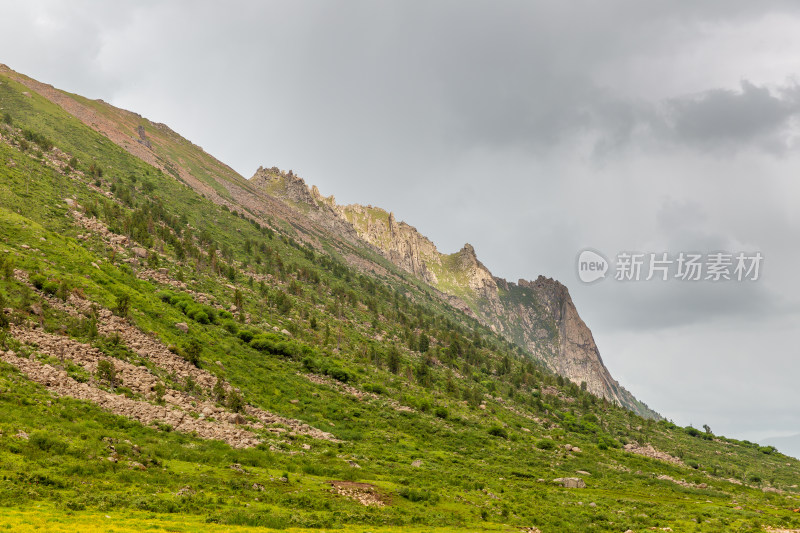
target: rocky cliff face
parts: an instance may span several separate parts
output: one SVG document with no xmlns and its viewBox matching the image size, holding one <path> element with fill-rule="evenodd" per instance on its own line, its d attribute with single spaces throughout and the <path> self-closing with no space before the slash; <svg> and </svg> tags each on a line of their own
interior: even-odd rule
<svg viewBox="0 0 800 533">
<path fill-rule="evenodd" d="M 440 263 L 439 254 L 434 244 L 430 240 L 423 236 L 413 227 L 403 222 L 398 223 L 392 213 L 387 213 L 381 209 L 370 206 L 351 205 L 343 206 L 334 205 L 334 209 L 338 216 L 345 220 L 353 226 L 361 238 L 379 249 L 388 259 L 401 268 L 421 278 L 430 284 L 436 285 L 438 279 L 428 265 Z"/>
<path fill-rule="evenodd" d="M 408 224 L 396 220 L 394 214 L 373 206 L 337 205 L 333 196 L 323 197 L 316 187 L 309 188 L 303 180 L 290 172 L 259 168 L 251 183 L 301 210 L 319 218 L 336 219 L 328 222 L 329 227 L 343 223 L 398 267 L 416 276 L 438 290 L 451 305 L 466 312 L 544 362 L 550 369 L 577 384 L 585 384 L 587 390 L 598 396 L 624 406 L 644 416 L 658 416 L 614 380 L 605 366 L 589 329 L 580 317 L 566 287 L 557 281 L 541 276 L 534 281 L 520 280 L 514 283 L 493 276 L 487 267 L 480 262 L 473 247 L 468 243 L 455 254 L 442 254 L 430 240 Z"/>
</svg>

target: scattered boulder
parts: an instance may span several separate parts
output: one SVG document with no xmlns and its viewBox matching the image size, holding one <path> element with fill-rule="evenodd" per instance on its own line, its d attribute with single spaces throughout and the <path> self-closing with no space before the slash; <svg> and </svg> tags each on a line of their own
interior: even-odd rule
<svg viewBox="0 0 800 533">
<path fill-rule="evenodd" d="M 370 484 L 345 481 L 329 481 L 332 487 L 333 492 L 352 499 L 365 506 L 370 506 L 383 507 L 385 504 L 384 498 L 380 493 L 375 486 Z"/>
<path fill-rule="evenodd" d="M 412 467 L 418 468 L 422 466 L 422 460 L 418 459 L 414 461 L 411 464 Z"/>
<path fill-rule="evenodd" d="M 136 257 L 141 258 L 147 258 L 148 254 L 147 250 L 143 248 L 139 247 L 133 247 L 131 251 Z"/>
<path fill-rule="evenodd" d="M 188 485 L 183 487 L 176 492 L 176 496 L 182 496 L 182 497 L 194 495 L 195 491 Z"/>
<path fill-rule="evenodd" d="M 189 327 L 187 323 L 183 322 L 175 323 L 175 327 L 179 330 L 184 333 L 188 333 L 189 329 Z"/>
<path fill-rule="evenodd" d="M 565 488 L 586 488 L 586 484 L 583 479 L 574 477 L 570 477 L 566 478 L 557 478 L 553 480 L 553 482 L 560 485 Z"/>
<path fill-rule="evenodd" d="M 650 444 L 643 446 L 636 443 L 627 443 L 623 449 L 627 452 L 664 461 L 675 464 L 684 464 L 680 459 L 669 454 L 656 449 Z"/>
</svg>

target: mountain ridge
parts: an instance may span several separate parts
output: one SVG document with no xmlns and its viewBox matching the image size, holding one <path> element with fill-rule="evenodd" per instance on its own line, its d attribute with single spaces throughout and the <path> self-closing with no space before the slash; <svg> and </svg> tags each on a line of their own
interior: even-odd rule
<svg viewBox="0 0 800 533">
<path fill-rule="evenodd" d="M 542 283 L 558 283 L 542 276 L 533 284 L 514 283 L 495 277 L 478 259 L 473 247 L 468 244 L 454 254 L 441 254 L 433 242 L 407 223 L 395 220 L 394 214 L 373 206 L 338 205 L 333 196 L 326 197 L 291 171 L 260 167 L 249 180 L 164 125 L 149 121 L 137 113 L 117 108 L 101 100 L 92 100 L 60 90 L 0 65 L 0 71 L 50 100 L 134 156 L 162 170 L 214 202 L 234 210 L 244 209 L 262 222 L 280 219 L 299 230 L 301 238 L 316 246 L 331 234 L 338 242 L 337 246 L 355 264 L 375 270 L 374 262 L 360 258 L 361 253 L 348 253 L 365 241 L 393 264 L 428 284 L 440 293 L 444 301 L 491 328 L 545 363 L 547 367 L 580 385 L 584 382 L 589 391 L 645 416 L 659 418 L 658 414 L 639 401 L 613 379 L 601 359 L 591 333 L 580 318 L 565 320 L 578 314 L 565 287 L 559 283 L 551 290 Z M 561 302 L 567 300 L 566 314 L 560 312 Z M 561 343 L 556 343 L 551 330 L 557 330 Z M 547 309 L 550 317 L 542 317 L 541 309 Z M 564 324 L 552 322 L 556 315 Z M 527 301 L 539 298 L 548 302 Z"/>
<path fill-rule="evenodd" d="M 468 243 L 452 255 L 440 252 L 432 241 L 408 223 L 396 220 L 394 213 L 375 206 L 355 204 L 339 205 L 333 196 L 323 196 L 316 186 L 311 186 L 291 171 L 285 173 L 276 168 L 259 168 L 249 182 L 283 199 L 301 211 L 315 210 L 323 216 L 335 216 L 351 225 L 362 239 L 374 246 L 394 264 L 455 299 L 452 303 L 544 362 L 548 368 L 598 396 L 615 402 L 641 415 L 659 419 L 660 415 L 637 399 L 614 379 L 604 364 L 591 332 L 579 315 L 566 286 L 555 280 L 540 275 L 535 281 L 520 279 L 515 283 L 495 276 L 479 259 L 473 246 Z"/>
</svg>

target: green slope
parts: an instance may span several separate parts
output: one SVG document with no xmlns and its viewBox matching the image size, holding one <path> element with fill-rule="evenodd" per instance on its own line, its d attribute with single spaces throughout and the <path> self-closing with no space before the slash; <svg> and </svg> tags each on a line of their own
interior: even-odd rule
<svg viewBox="0 0 800 533">
<path fill-rule="evenodd" d="M 352 269 L 335 254 L 324 254 L 202 197 L 174 178 L 133 156 L 48 101 L 0 75 L 0 113 L 7 115 L 0 129 L 0 288 L 3 362 L 0 366 L 0 523 L 20 531 L 37 525 L 30 506 L 37 506 L 48 527 L 108 529 L 108 519 L 120 530 L 148 527 L 187 531 L 234 526 L 365 531 L 458 530 L 624 531 L 668 527 L 676 531 L 763 531 L 762 525 L 799 527 L 800 463 L 771 449 L 661 422 L 647 421 L 590 395 L 523 358 L 520 351 L 399 276 L 370 276 Z M 142 424 L 86 401 L 53 394 L 55 384 L 30 380 L 17 367 L 24 364 L 53 369 L 106 394 L 152 407 L 164 406 L 163 392 L 187 395 L 197 406 L 213 402 L 226 415 L 239 411 L 239 427 L 260 444 L 238 449 L 219 440 L 203 439 L 165 420 Z M 104 310 L 113 310 L 165 352 L 197 362 L 198 370 L 234 388 L 220 394 L 160 365 L 159 359 L 102 327 L 113 320 Z M 93 346 L 114 369 L 139 368 L 164 388 L 141 392 L 132 382 L 118 382 L 42 344 L 25 342 L 23 333 Z M 335 440 L 316 439 L 279 422 L 256 429 L 249 414 L 256 407 L 330 433 Z M 674 459 L 665 462 L 623 449 L 632 444 L 648 444 Z M 587 488 L 563 488 L 553 479 L 582 477 Z M 201 414 L 189 406 L 183 414 L 199 422 Z M 363 505 L 352 494 L 381 505 Z"/>
</svg>

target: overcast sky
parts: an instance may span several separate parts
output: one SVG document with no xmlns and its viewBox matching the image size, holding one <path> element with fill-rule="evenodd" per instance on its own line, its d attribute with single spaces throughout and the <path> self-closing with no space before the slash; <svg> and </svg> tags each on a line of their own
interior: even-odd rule
<svg viewBox="0 0 800 533">
<path fill-rule="evenodd" d="M 443 252 L 455 252 L 469 241 L 494 274 L 511 279 L 553 276 L 567 284 L 613 375 L 644 402 L 679 424 L 708 425 L 717 433 L 754 440 L 800 433 L 800 351 L 796 337 L 800 320 L 800 129 L 800 13 L 795 2 L 708 1 L 440 2 L 419 1 L 139 2 L 0 2 L 0 62 L 49 84 L 141 113 L 166 124 L 250 178 L 259 165 L 291 169 L 341 203 L 372 204 L 387 208 L 431 238 Z M 604 281 L 584 286 L 576 276 L 576 254 L 588 246 L 612 259 L 620 252 L 761 252 L 764 259 L 756 282 Z"/>
</svg>

